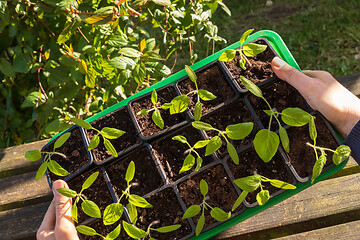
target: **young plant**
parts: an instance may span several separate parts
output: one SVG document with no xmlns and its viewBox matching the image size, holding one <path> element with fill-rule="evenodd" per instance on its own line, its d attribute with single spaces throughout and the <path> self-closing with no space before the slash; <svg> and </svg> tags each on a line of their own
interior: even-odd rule
<svg viewBox="0 0 360 240">
<path fill-rule="evenodd" d="M 174 231 L 180 228 L 182 226 L 179 224 L 172 225 L 156 228 L 152 228 L 153 225 L 159 222 L 157 221 L 156 221 L 152 223 L 148 226 L 147 230 L 145 231 L 135 226 L 130 224 L 125 221 L 123 221 L 123 225 L 124 229 L 128 235 L 129 236 L 134 239 L 144 239 L 155 240 L 155 239 L 151 237 L 151 231 L 155 231 L 161 233 L 166 233 Z"/>
<path fill-rule="evenodd" d="M 36 161 L 40 159 L 42 153 L 44 156 L 44 161 L 40 166 L 36 174 L 36 180 L 39 180 L 45 173 L 47 169 L 56 175 L 61 176 L 65 176 L 69 175 L 69 172 L 59 165 L 56 161 L 52 160 L 52 156 L 55 155 L 59 155 L 65 158 L 67 157 L 63 154 L 55 151 L 55 149 L 59 148 L 67 141 L 70 136 L 71 132 L 67 132 L 62 135 L 56 140 L 54 144 L 53 151 L 51 152 L 44 151 L 40 152 L 39 150 L 30 150 L 25 153 L 25 158 L 31 161 Z"/>
<path fill-rule="evenodd" d="M 101 218 L 101 214 L 100 209 L 95 202 L 92 201 L 87 199 L 86 198 L 82 193 L 82 192 L 90 187 L 94 182 L 97 178 L 100 172 L 96 172 L 92 174 L 83 182 L 81 190 L 79 193 L 71 189 L 67 188 L 61 188 L 57 189 L 58 192 L 64 196 L 71 198 L 75 198 L 71 210 L 71 214 L 74 221 L 74 222 L 78 223 L 78 209 L 77 204 L 80 200 L 82 201 L 81 206 L 82 209 L 84 213 L 91 217 L 97 218 Z"/>
<path fill-rule="evenodd" d="M 219 61 L 228 62 L 234 59 L 236 55 L 236 53 L 239 53 L 240 57 L 239 63 L 240 67 L 244 70 L 246 70 L 246 64 L 247 62 L 250 67 L 252 67 L 252 65 L 248 59 L 247 57 L 253 57 L 257 55 L 266 50 L 267 46 L 265 45 L 258 44 L 254 43 L 245 43 L 245 42 L 254 29 L 250 29 L 245 32 L 242 35 L 240 39 L 240 48 L 236 50 L 232 49 L 225 50 L 221 55 L 219 58 Z"/>
<path fill-rule="evenodd" d="M 261 90 L 254 83 L 242 76 L 240 76 L 241 81 L 248 90 L 255 96 L 263 99 L 269 108 L 270 109 L 264 111 L 270 118 L 269 124 L 267 129 L 263 129 L 259 130 L 255 136 L 253 143 L 255 150 L 261 159 L 265 162 L 269 162 L 276 153 L 281 140 L 282 145 L 285 151 L 288 152 L 290 151 L 289 146 L 289 140 L 287 132 L 285 128 L 281 124 L 279 120 L 280 115 L 282 120 L 285 124 L 292 126 L 298 127 L 303 126 L 313 121 L 313 116 L 303 110 L 299 108 L 288 108 L 284 109 L 281 113 L 274 108 L 272 108 L 268 101 L 264 97 Z M 274 132 L 270 130 L 273 118 L 277 121 L 279 128 L 279 136 Z"/>
<path fill-rule="evenodd" d="M 212 217 L 218 221 L 224 221 L 231 217 L 231 212 L 226 212 L 223 210 L 217 207 L 212 207 L 205 201 L 209 198 L 206 196 L 208 192 L 208 185 L 206 181 L 202 179 L 200 182 L 200 190 L 203 197 L 201 204 L 197 205 L 191 205 L 185 212 L 182 218 L 183 219 L 189 218 L 193 217 L 197 215 L 201 212 L 201 214 L 198 220 L 196 227 L 196 236 L 198 236 L 201 232 L 205 224 L 205 210 L 211 209 L 210 213 L 211 217 Z"/>
<path fill-rule="evenodd" d="M 242 188 L 242 192 L 234 204 L 232 208 L 233 212 L 245 199 L 249 192 L 253 192 L 254 191 L 260 187 L 261 191 L 257 194 L 256 199 L 258 203 L 260 206 L 266 203 L 270 197 L 269 191 L 268 190 L 264 190 L 264 186 L 260 183 L 265 182 L 270 182 L 271 185 L 278 188 L 283 189 L 296 189 L 296 186 L 279 180 L 273 179 L 269 179 L 265 177 L 258 174 L 255 174 L 255 175 L 242 178 L 234 180 L 234 182 L 241 190 Z"/>
<path fill-rule="evenodd" d="M 205 140 L 198 144 L 198 148 L 206 146 L 205 156 L 211 155 L 216 151 L 222 146 L 222 142 L 221 137 L 225 139 L 227 147 L 228 152 L 231 158 L 235 164 L 239 165 L 239 159 L 238 154 L 235 148 L 228 139 L 236 140 L 240 140 L 244 138 L 250 134 L 253 129 L 253 123 L 251 122 L 240 123 L 232 125 L 228 125 L 224 131 L 214 128 L 210 124 L 199 121 L 194 121 L 196 122 L 192 122 L 192 126 L 197 129 L 207 131 L 217 131 L 218 135 L 213 137 L 209 140 Z"/>
<path fill-rule="evenodd" d="M 83 225 L 78 225 L 76 228 L 79 233 L 90 236 L 98 236 L 105 240 L 115 240 L 119 236 L 121 229 L 121 224 L 119 224 L 115 229 L 105 236 L 103 236 L 100 234 L 96 232 L 96 230 L 90 227 Z"/>
<path fill-rule="evenodd" d="M 100 141 L 100 139 L 99 135 L 101 135 L 102 136 L 105 148 L 115 157 L 119 156 L 118 155 L 116 150 L 112 144 L 109 139 L 116 139 L 122 136 L 125 132 L 121 130 L 115 128 L 105 127 L 100 130 L 97 129 L 91 126 L 91 124 L 83 120 L 75 118 L 71 118 L 71 121 L 83 128 L 89 130 L 94 130 L 98 133 L 94 135 L 90 141 L 88 148 L 89 151 L 95 148 L 99 145 Z"/>
</svg>

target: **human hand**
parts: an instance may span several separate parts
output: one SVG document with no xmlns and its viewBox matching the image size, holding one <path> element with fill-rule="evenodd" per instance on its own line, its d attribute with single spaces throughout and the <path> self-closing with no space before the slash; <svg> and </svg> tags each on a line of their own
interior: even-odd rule
<svg viewBox="0 0 360 240">
<path fill-rule="evenodd" d="M 71 205 L 72 207 L 71 199 L 60 194 L 56 189 L 61 188 L 68 188 L 67 183 L 61 180 L 58 180 L 53 183 L 53 191 L 54 197 L 51 203 L 37 232 L 37 240 L 55 240 L 53 239 L 61 240 L 78 240 L 77 231 L 71 216 Z"/>
<path fill-rule="evenodd" d="M 292 67 L 278 57 L 275 57 L 272 61 L 272 68 L 275 74 L 281 79 L 287 82 L 297 89 L 311 107 L 315 110 L 317 110 L 325 116 L 336 128 L 345 137 L 349 134 L 351 130 L 360 119 L 360 99 L 354 95 L 337 81 L 330 73 L 323 71 L 303 71 L 303 73 Z"/>
</svg>

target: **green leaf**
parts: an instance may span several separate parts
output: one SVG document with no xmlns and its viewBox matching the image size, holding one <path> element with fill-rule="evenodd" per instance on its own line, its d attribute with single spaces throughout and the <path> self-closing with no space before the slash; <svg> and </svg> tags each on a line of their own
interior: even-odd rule
<svg viewBox="0 0 360 240">
<path fill-rule="evenodd" d="M 88 70 L 88 74 L 86 74 L 85 79 L 85 85 L 89 88 L 93 88 L 95 87 L 96 77 L 96 73 L 95 71 L 91 66 Z"/>
<path fill-rule="evenodd" d="M 96 203 L 90 200 L 86 200 L 82 202 L 81 206 L 84 213 L 91 217 L 97 218 L 101 218 L 101 212 L 99 208 Z"/>
<path fill-rule="evenodd" d="M 81 19 L 89 24 L 101 25 L 105 24 L 109 24 L 113 22 L 114 18 L 113 13 L 108 13 L 110 14 L 91 14 L 93 15 L 85 14 L 78 14 Z M 98 12 L 100 10 L 99 8 Z"/>
<path fill-rule="evenodd" d="M 154 106 L 157 102 L 158 100 L 158 98 L 157 93 L 155 89 L 153 89 L 152 92 L 151 97 L 151 101 Z"/>
<path fill-rule="evenodd" d="M 125 33 L 124 35 L 120 34 L 117 35 L 113 35 L 108 38 L 107 43 L 109 45 L 115 47 L 119 47 L 126 46 L 128 43 Z"/>
<path fill-rule="evenodd" d="M 263 190 L 261 191 L 257 194 L 256 199 L 260 206 L 266 203 L 270 197 L 269 192 L 268 190 Z"/>
<path fill-rule="evenodd" d="M 209 142 L 211 140 L 200 140 L 194 144 L 194 148 L 197 149 L 205 147 Z"/>
<path fill-rule="evenodd" d="M 115 229 L 108 234 L 106 236 L 105 240 L 113 240 L 118 239 L 116 238 L 120 235 L 121 229 L 121 224 L 119 224 Z"/>
<path fill-rule="evenodd" d="M 57 43 L 60 44 L 64 43 L 68 40 L 69 40 L 73 33 L 72 28 L 74 26 L 74 22 L 67 21 L 64 28 L 60 34 L 57 39 Z"/>
<path fill-rule="evenodd" d="M 341 145 L 336 149 L 334 154 L 332 158 L 334 164 L 338 165 L 348 158 L 350 156 L 351 152 L 351 148 L 345 145 Z"/>
<path fill-rule="evenodd" d="M 275 112 L 271 110 L 262 110 L 269 116 L 271 116 L 275 114 Z"/>
<path fill-rule="evenodd" d="M 250 29 L 246 31 L 242 34 L 242 35 L 240 39 L 240 45 L 243 45 L 244 44 L 246 40 L 249 36 L 254 30 L 255 29 Z"/>
<path fill-rule="evenodd" d="M 315 142 L 317 137 L 317 132 L 315 124 L 315 117 L 311 116 L 309 123 L 309 134 L 311 139 Z"/>
<path fill-rule="evenodd" d="M 253 142 L 255 150 L 261 159 L 265 162 L 269 162 L 276 153 L 280 142 L 278 135 L 274 132 L 271 131 L 267 129 L 261 129 L 256 135 Z"/>
<path fill-rule="evenodd" d="M 205 101 L 209 101 L 214 99 L 217 97 L 214 94 L 208 91 L 203 89 L 199 89 L 198 92 L 200 98 Z"/>
<path fill-rule="evenodd" d="M 187 65 L 185 65 L 185 70 L 191 81 L 195 83 L 196 85 L 197 77 L 195 73 L 192 69 L 192 68 Z"/>
<path fill-rule="evenodd" d="M 129 203 L 130 203 L 135 206 L 142 208 L 150 208 L 153 206 L 149 203 L 143 198 L 137 195 L 133 194 L 132 194 L 130 195 L 129 196 Z"/>
<path fill-rule="evenodd" d="M 5 75 L 9 77 L 13 77 L 14 79 L 15 75 L 15 72 L 11 64 L 4 58 L 0 58 L 0 72 L 1 72 Z"/>
<path fill-rule="evenodd" d="M 179 172 L 179 174 L 180 174 L 189 170 L 194 166 L 195 162 L 195 158 L 192 154 L 188 154 L 185 159 L 183 163 L 182 167 Z"/>
<path fill-rule="evenodd" d="M 260 185 L 261 181 L 261 176 L 256 174 L 256 175 L 246 177 L 242 178 L 241 178 L 234 180 L 234 182 L 238 187 L 244 191 L 248 192 L 252 192 L 256 190 Z"/>
<path fill-rule="evenodd" d="M 41 178 L 45 173 L 47 169 L 48 165 L 47 167 L 47 162 L 43 162 L 40 166 L 36 173 L 36 175 L 35 179 L 37 180 L 41 179 Z"/>
<path fill-rule="evenodd" d="M 71 133 L 70 132 L 66 132 L 68 133 L 65 133 L 62 135 L 55 141 L 54 146 L 54 151 L 57 148 L 61 147 L 68 139 L 70 137 Z"/>
<path fill-rule="evenodd" d="M 174 225 L 166 226 L 155 229 L 152 230 L 154 230 L 161 233 L 166 233 L 174 231 L 180 228 L 181 226 L 181 224 L 178 224 Z"/>
<path fill-rule="evenodd" d="M 171 139 L 177 141 L 178 141 L 185 144 L 187 143 L 187 139 L 183 136 L 179 135 L 175 136 Z"/>
<path fill-rule="evenodd" d="M 242 76 L 240 76 L 241 81 L 248 90 L 254 95 L 258 97 L 263 98 L 262 91 L 251 81 Z"/>
<path fill-rule="evenodd" d="M 231 16 L 231 12 L 229 8 L 220 0 L 217 0 L 217 2 L 223 10 L 223 11 L 229 15 L 230 16 Z"/>
<path fill-rule="evenodd" d="M 242 50 L 246 57 L 251 57 L 255 56 L 266 50 L 267 46 L 265 45 L 258 44 L 254 43 L 248 43 L 243 45 Z"/>
<path fill-rule="evenodd" d="M 243 58 L 242 57 L 239 61 L 239 66 L 244 70 L 246 70 L 246 60 Z M 240 77 L 242 77 L 241 75 Z"/>
<path fill-rule="evenodd" d="M 83 120 L 75 118 L 71 118 L 70 120 L 79 126 L 84 128 L 88 130 L 92 129 L 92 126 L 87 122 Z"/>
<path fill-rule="evenodd" d="M 13 68 L 15 72 L 24 73 L 28 73 L 32 66 L 31 61 L 31 56 L 28 54 L 24 54 L 20 53 L 15 56 L 13 64 Z"/>
<path fill-rule="evenodd" d="M 208 186 L 207 182 L 203 179 L 201 179 L 200 184 L 200 190 L 203 196 L 205 197 L 208 192 Z"/>
<path fill-rule="evenodd" d="M 171 102 L 170 109 L 169 107 L 170 113 L 171 115 L 183 112 L 188 108 L 189 104 L 189 99 L 185 94 L 178 96 L 174 98 Z"/>
<path fill-rule="evenodd" d="M 35 107 L 36 106 L 38 101 L 39 101 L 39 96 L 40 96 L 38 91 L 34 91 L 34 92 L 29 93 L 26 97 L 21 106 L 21 108 L 31 107 Z M 42 94 L 41 96 L 43 96 Z"/>
<path fill-rule="evenodd" d="M 136 206 L 132 205 L 134 204 L 129 203 L 128 205 L 128 209 L 130 220 L 132 223 L 136 224 L 137 220 L 138 213 L 137 212 Z"/>
<path fill-rule="evenodd" d="M 221 209 L 217 207 L 215 207 L 211 210 L 210 214 L 212 217 L 218 221 L 224 221 L 231 217 L 231 212 L 226 212 Z"/>
<path fill-rule="evenodd" d="M 71 208 L 71 215 L 75 223 L 78 223 L 78 209 L 76 203 L 74 203 Z"/>
<path fill-rule="evenodd" d="M 68 188 L 60 188 L 56 189 L 57 191 L 58 192 L 62 195 L 66 197 L 73 198 L 77 196 L 77 192 Z"/>
<path fill-rule="evenodd" d="M 236 140 L 240 140 L 244 138 L 250 134 L 253 129 L 253 125 L 255 125 L 251 122 L 244 122 L 246 123 L 241 123 L 227 126 L 226 129 L 227 136 L 231 139 Z"/>
<path fill-rule="evenodd" d="M 284 149 L 288 154 L 290 150 L 289 147 L 289 140 L 287 132 L 283 127 L 279 125 L 279 134 L 282 145 Z"/>
<path fill-rule="evenodd" d="M 196 236 L 198 236 L 201 232 L 205 224 L 205 217 L 203 213 L 198 220 L 196 227 Z"/>
<path fill-rule="evenodd" d="M 115 68 L 120 69 L 120 70 L 127 69 L 132 70 L 135 66 L 136 65 L 135 61 L 130 58 L 122 56 L 118 57 L 116 57 L 111 59 L 109 62 L 109 64 Z"/>
<path fill-rule="evenodd" d="M 238 208 L 243 201 L 244 201 L 248 194 L 248 192 L 246 191 L 242 191 L 242 192 L 238 198 L 237 199 L 233 206 L 231 211 L 233 211 Z"/>
<path fill-rule="evenodd" d="M 128 183 L 132 181 L 134 177 L 135 173 L 135 163 L 132 161 L 131 161 L 128 166 L 125 177 L 125 179 Z"/>
<path fill-rule="evenodd" d="M 152 115 L 152 119 L 155 124 L 160 128 L 163 129 L 164 127 L 164 122 L 159 111 L 156 108 Z"/>
<path fill-rule="evenodd" d="M 196 159 L 197 165 L 195 169 L 195 173 L 196 172 L 201 168 L 203 161 L 204 160 L 200 157 L 197 157 Z"/>
<path fill-rule="evenodd" d="M 271 179 L 269 180 L 271 185 L 278 188 L 285 189 L 296 189 L 296 186 L 293 185 L 279 180 Z"/>
<path fill-rule="evenodd" d="M 326 157 L 325 155 L 321 155 L 316 161 L 313 168 L 313 172 L 311 180 L 312 184 L 316 178 L 320 175 L 326 162 Z"/>
<path fill-rule="evenodd" d="M 104 225 L 111 225 L 117 222 L 121 217 L 123 213 L 123 205 L 119 203 L 112 203 L 105 208 L 103 216 L 103 221 Z"/>
<path fill-rule="evenodd" d="M 137 227 L 130 224 L 124 221 L 123 222 L 123 227 L 127 234 L 131 237 L 135 239 L 141 239 L 145 237 L 146 233 L 146 232 L 141 229 L 137 228 Z"/>
<path fill-rule="evenodd" d="M 48 163 L 48 167 L 50 171 L 56 175 L 61 176 L 65 176 L 69 175 L 69 172 L 67 171 L 59 165 L 56 161 L 52 160 L 51 159 Z"/>
<path fill-rule="evenodd" d="M 103 139 L 105 148 L 109 151 L 111 155 L 115 156 L 113 157 L 118 157 L 118 154 L 116 150 L 112 144 L 108 139 L 104 138 Z"/>
<path fill-rule="evenodd" d="M 25 153 L 25 158 L 31 161 L 36 161 L 40 159 L 41 158 L 41 154 L 39 150 L 30 150 Z"/>
<path fill-rule="evenodd" d="M 283 122 L 288 125 L 298 127 L 306 125 L 310 120 L 312 116 L 310 114 L 299 108 L 285 108 L 281 113 L 281 117 Z"/>
<path fill-rule="evenodd" d="M 91 174 L 85 181 L 82 186 L 82 191 L 90 187 L 94 182 L 97 178 L 99 174 L 99 172 L 95 172 Z"/>
<path fill-rule="evenodd" d="M 194 121 L 193 123 L 192 121 L 192 126 L 197 129 L 206 131 L 217 130 L 210 125 L 210 124 L 199 121 Z"/>
<path fill-rule="evenodd" d="M 80 225 L 76 227 L 77 231 L 82 234 L 85 235 L 90 236 L 94 236 L 99 235 L 96 231 L 96 230 L 90 227 L 84 225 Z"/>
<path fill-rule="evenodd" d="M 147 109 L 143 109 L 136 114 L 138 115 L 147 115 L 149 112 L 149 110 Z"/>
<path fill-rule="evenodd" d="M 218 136 L 216 136 L 212 138 L 207 145 L 206 148 L 205 156 L 208 156 L 212 154 L 220 148 L 222 144 L 221 138 Z"/>
<path fill-rule="evenodd" d="M 95 135 L 94 135 L 90 142 L 88 146 L 88 151 L 89 151 L 95 148 L 99 145 L 100 141 L 99 135 L 97 134 Z"/>
<path fill-rule="evenodd" d="M 230 156 L 234 163 L 237 165 L 239 164 L 239 157 L 237 152 L 234 146 L 228 141 L 227 142 L 227 149 Z"/>
<path fill-rule="evenodd" d="M 199 121 L 201 119 L 202 113 L 202 103 L 199 101 L 197 101 L 195 105 L 194 114 L 194 119 L 195 121 Z"/>
<path fill-rule="evenodd" d="M 171 5 L 171 1 L 169 0 L 151 0 L 156 4 L 162 6 L 170 6 Z"/>
<path fill-rule="evenodd" d="M 225 50 L 221 55 L 218 60 L 220 61 L 227 62 L 228 62 L 234 59 L 236 55 L 236 50 L 228 49 L 230 50 Z"/>
<path fill-rule="evenodd" d="M 136 58 L 141 56 L 142 54 L 141 52 L 136 49 L 127 47 L 125 47 L 120 49 L 119 54 L 121 54 L 125 56 L 130 57 Z"/>
<path fill-rule="evenodd" d="M 105 127 L 103 128 L 102 128 L 101 132 L 102 136 L 108 139 L 116 139 L 120 137 L 124 134 L 125 134 L 125 131 L 120 130 L 115 128 Z"/>
<path fill-rule="evenodd" d="M 182 218 L 183 219 L 190 218 L 199 214 L 201 210 L 201 207 L 198 205 L 191 205 L 185 212 Z"/>
<path fill-rule="evenodd" d="M 133 76 L 137 84 L 142 85 L 144 81 L 146 73 L 146 68 L 144 63 L 142 62 L 138 64 L 137 64 L 134 69 L 133 72 Z"/>
</svg>

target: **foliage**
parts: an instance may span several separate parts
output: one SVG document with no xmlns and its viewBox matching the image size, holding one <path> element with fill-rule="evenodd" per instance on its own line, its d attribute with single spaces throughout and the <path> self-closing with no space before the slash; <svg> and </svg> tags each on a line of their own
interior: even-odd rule
<svg viewBox="0 0 360 240">
<path fill-rule="evenodd" d="M 38 0 L 8 1 L 0 0 L 0 76 L 2 80 L 0 84 L 1 97 L 0 106 L 0 118 L 5 124 L 1 126 L 0 147 L 7 146 L 52 135 L 69 127 L 66 122 L 72 118 L 86 118 L 131 95 L 138 91 L 155 83 L 172 73 L 171 64 L 175 66 L 177 58 L 188 48 L 191 62 L 195 61 L 197 57 L 195 50 L 196 40 L 199 36 L 204 36 L 214 43 L 224 41 L 217 33 L 217 27 L 210 21 L 219 6 L 229 15 L 229 10 L 221 0 L 194 0 L 190 1 L 180 0 L 173 1 L 147 0 Z"/>
<path fill-rule="evenodd" d="M 123 225 L 124 229 L 129 236 L 135 239 L 155 239 L 151 237 L 151 231 L 155 231 L 161 233 L 166 233 L 174 231 L 180 228 L 182 226 L 179 224 L 172 225 L 156 228 L 152 228 L 152 225 L 156 224 L 156 222 L 151 223 L 148 227 L 146 231 L 143 230 L 139 228 L 124 221 L 123 220 Z"/>
</svg>

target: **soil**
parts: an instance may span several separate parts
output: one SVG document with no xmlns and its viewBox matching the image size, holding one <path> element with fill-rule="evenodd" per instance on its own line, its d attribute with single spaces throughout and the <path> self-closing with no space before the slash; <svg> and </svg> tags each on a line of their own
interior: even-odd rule
<svg viewBox="0 0 360 240">
<path fill-rule="evenodd" d="M 184 160 L 187 155 L 185 153 L 189 148 L 187 144 L 182 143 L 178 141 L 172 140 L 172 136 L 181 135 L 185 137 L 192 147 L 198 140 L 205 140 L 198 130 L 194 128 L 190 125 L 188 126 L 152 144 L 153 149 L 156 156 L 159 160 L 163 168 L 168 179 L 173 182 L 184 176 L 190 172 L 185 172 L 181 174 L 178 173 L 182 167 Z M 197 149 L 196 150 L 203 159 L 202 167 L 213 161 L 210 155 L 205 158 L 205 148 Z M 197 157 L 195 153 L 191 153 L 195 158 Z M 193 168 L 194 170 L 196 166 L 196 161 Z"/>
<path fill-rule="evenodd" d="M 279 112 L 286 108 L 291 107 L 297 107 L 302 109 L 305 111 L 310 111 L 304 99 L 300 93 L 288 83 L 280 80 L 262 89 L 263 94 L 264 98 L 268 101 L 272 108 L 274 108 Z M 255 112 L 259 119 L 262 123 L 265 128 L 268 128 L 270 117 L 262 110 L 269 110 L 268 106 L 264 100 L 251 94 L 248 98 Z M 275 131 L 278 130 L 278 125 L 277 121 L 273 118 L 272 123 L 271 130 Z M 280 118 L 278 118 L 283 126 L 285 125 Z"/>
<path fill-rule="evenodd" d="M 74 128 L 71 132 L 69 139 L 59 148 L 55 149 L 55 151 L 63 154 L 68 157 L 65 158 L 61 156 L 56 154 L 52 156 L 52 160 L 56 161 L 59 164 L 71 174 L 84 166 L 89 163 L 89 156 L 87 150 L 85 149 L 83 139 L 80 132 L 80 128 Z M 58 179 L 64 179 L 65 177 L 58 176 L 49 171 L 49 174 L 52 182 Z M 54 139 L 50 145 L 41 151 L 45 151 L 52 152 L 54 145 L 57 139 Z"/>
<path fill-rule="evenodd" d="M 203 115 L 214 109 L 217 106 L 232 99 L 237 94 L 233 91 L 219 67 L 218 64 L 213 64 L 212 66 L 196 74 L 197 76 L 197 84 L 199 89 L 203 89 L 213 93 L 216 97 L 215 99 L 208 101 L 200 100 L 203 105 L 202 112 Z M 188 78 L 179 82 L 178 86 L 182 94 L 187 94 L 192 91 L 196 90 L 195 84 Z M 193 114 L 194 112 L 194 108 L 198 98 L 197 94 L 190 94 L 189 97 L 190 101 L 189 108 Z"/>
<path fill-rule="evenodd" d="M 240 55 L 237 53 L 234 59 L 228 62 L 224 62 L 234 79 L 237 81 L 241 88 L 245 89 L 245 86 L 241 83 L 240 76 L 243 76 L 249 80 L 250 80 L 256 84 L 264 81 L 276 75 L 273 73 L 271 66 L 271 62 L 275 55 L 268 46 L 265 51 L 253 57 L 248 57 L 251 67 L 247 61 L 246 64 L 246 70 L 244 70 L 239 66 Z M 259 40 L 254 43 L 265 45 L 267 45 L 265 41 Z"/>
<path fill-rule="evenodd" d="M 130 106 L 135 116 L 139 126 L 141 133 L 146 137 L 147 137 L 161 131 L 162 129 L 155 125 L 155 124 L 152 120 L 152 112 L 146 115 L 137 115 L 137 113 L 143 109 L 149 109 L 153 108 L 151 100 L 151 94 L 143 98 L 137 100 L 133 102 Z M 184 112 L 183 113 L 170 115 L 169 111 L 160 109 L 160 113 L 164 121 L 164 130 L 171 127 L 186 120 L 186 116 Z M 168 87 L 157 91 L 158 99 L 158 107 L 163 104 L 171 102 L 171 100 L 177 96 L 174 87 Z"/>
<path fill-rule="evenodd" d="M 91 174 L 95 172 L 100 172 L 97 178 L 91 186 L 90 188 L 84 190 L 82 193 L 85 199 L 91 200 L 97 204 L 102 212 L 103 212 L 107 205 L 113 203 L 113 199 L 110 193 L 108 188 L 104 177 L 100 169 L 94 169 L 79 176 L 68 182 L 69 188 L 79 193 L 82 189 L 82 185 L 85 181 Z M 85 214 L 82 210 L 81 205 L 82 201 L 80 200 L 78 204 L 78 222 L 81 223 L 88 219 L 92 218 Z"/>
<path fill-rule="evenodd" d="M 301 127 L 292 127 L 287 130 L 289 138 L 290 144 L 290 151 L 288 155 L 290 161 L 293 166 L 300 177 L 304 178 L 312 176 L 312 170 L 314 165 L 316 161 L 315 154 L 312 148 L 306 145 L 307 142 L 312 143 L 314 142 L 310 138 L 308 125 Z M 318 114 L 314 116 L 316 116 L 315 123 L 317 131 L 317 146 L 329 148 L 335 150 L 338 146 L 337 142 L 336 142 L 321 116 Z M 332 163 L 332 152 L 326 151 L 327 157 L 326 166 Z"/>
<path fill-rule="evenodd" d="M 100 130 L 104 127 L 116 128 L 126 132 L 122 136 L 116 139 L 110 139 L 110 141 L 118 152 L 125 150 L 130 147 L 134 145 L 138 142 L 136 129 L 134 124 L 126 108 L 123 108 L 119 110 L 106 115 L 96 120 L 91 123 L 94 128 Z M 110 152 L 107 151 L 104 145 L 102 136 L 100 138 L 100 142 L 98 146 L 92 150 L 95 156 L 95 161 L 103 161 L 107 158 L 111 156 Z M 87 130 L 87 134 L 90 140 L 97 133 L 95 130 Z"/>
<path fill-rule="evenodd" d="M 132 185 L 130 190 L 131 194 L 134 194 L 142 196 L 156 189 L 162 185 L 163 181 L 153 159 L 149 150 L 146 146 L 139 149 L 130 153 L 124 158 L 116 162 L 108 167 L 106 171 L 109 177 L 111 183 L 118 197 L 122 196 L 122 192 L 127 188 L 127 183 L 125 179 L 126 171 L 130 162 L 134 160 L 135 166 L 135 173 L 133 181 L 131 183 Z M 127 204 L 127 201 L 124 201 L 123 204 Z"/>
<path fill-rule="evenodd" d="M 228 139 L 234 146 L 238 150 L 247 145 L 251 143 L 255 136 L 255 134 L 258 130 L 258 127 L 243 100 L 241 99 L 231 104 L 227 105 L 216 111 L 212 114 L 204 117 L 201 121 L 211 124 L 215 128 L 225 131 L 226 127 L 229 125 L 247 122 L 253 122 L 254 126 L 253 130 L 248 136 L 241 140 L 234 140 Z M 228 153 L 226 146 L 226 141 L 223 139 L 221 148 L 217 152 L 222 160 Z M 211 138 L 219 134 L 217 131 L 209 131 L 205 133 Z"/>
<path fill-rule="evenodd" d="M 96 230 L 96 232 L 106 237 L 106 235 L 113 231 L 118 225 L 122 220 L 124 218 L 122 217 L 118 222 L 111 225 L 104 225 L 102 219 L 97 219 L 86 225 Z M 79 233 L 80 237 L 80 239 L 85 240 L 103 240 L 103 238 L 99 236 L 90 236 L 84 235 Z M 132 240 L 126 233 L 122 226 L 121 229 L 119 237 L 115 239 L 128 240 Z"/>
<path fill-rule="evenodd" d="M 145 199 L 154 206 L 151 208 L 138 208 L 138 220 L 136 226 L 146 231 L 149 225 L 155 221 L 159 221 L 159 223 L 153 225 L 153 228 L 157 228 L 171 225 L 176 224 L 181 224 L 182 226 L 177 230 L 172 232 L 166 233 L 159 233 L 155 231 L 151 231 L 151 237 L 158 239 L 165 239 L 163 240 L 171 239 L 176 240 L 189 235 L 192 231 L 188 220 L 181 220 L 184 213 L 178 200 L 172 188 L 167 188 Z"/>
<path fill-rule="evenodd" d="M 270 179 L 275 179 L 283 181 L 289 183 L 293 183 L 293 179 L 290 174 L 279 152 L 278 151 L 270 162 L 266 163 L 259 157 L 255 151 L 255 150 L 252 146 L 243 152 L 239 153 L 239 165 L 235 165 L 230 158 L 227 162 L 232 173 L 235 179 L 241 178 L 249 176 L 256 174 L 259 174 Z M 255 191 L 248 194 L 246 201 L 251 204 L 256 202 L 256 193 L 260 192 L 260 188 Z M 265 186 L 263 190 L 269 190 L 270 194 L 273 194 L 279 191 L 281 189 L 273 187 L 270 183 L 261 183 Z"/>
<path fill-rule="evenodd" d="M 209 187 L 209 191 L 207 195 L 209 198 L 206 202 L 213 207 L 218 207 L 227 212 L 231 211 L 233 205 L 238 197 L 238 196 L 231 182 L 222 165 L 219 164 L 208 169 L 194 176 L 179 184 L 178 188 L 179 188 L 181 198 L 183 199 L 187 207 L 196 204 L 201 204 L 203 197 L 200 191 L 200 182 L 202 178 L 207 182 Z M 205 210 L 205 227 L 218 221 L 211 217 L 209 210 Z M 196 224 L 200 216 L 200 214 L 192 218 Z M 242 206 L 237 209 L 241 210 Z"/>
</svg>

